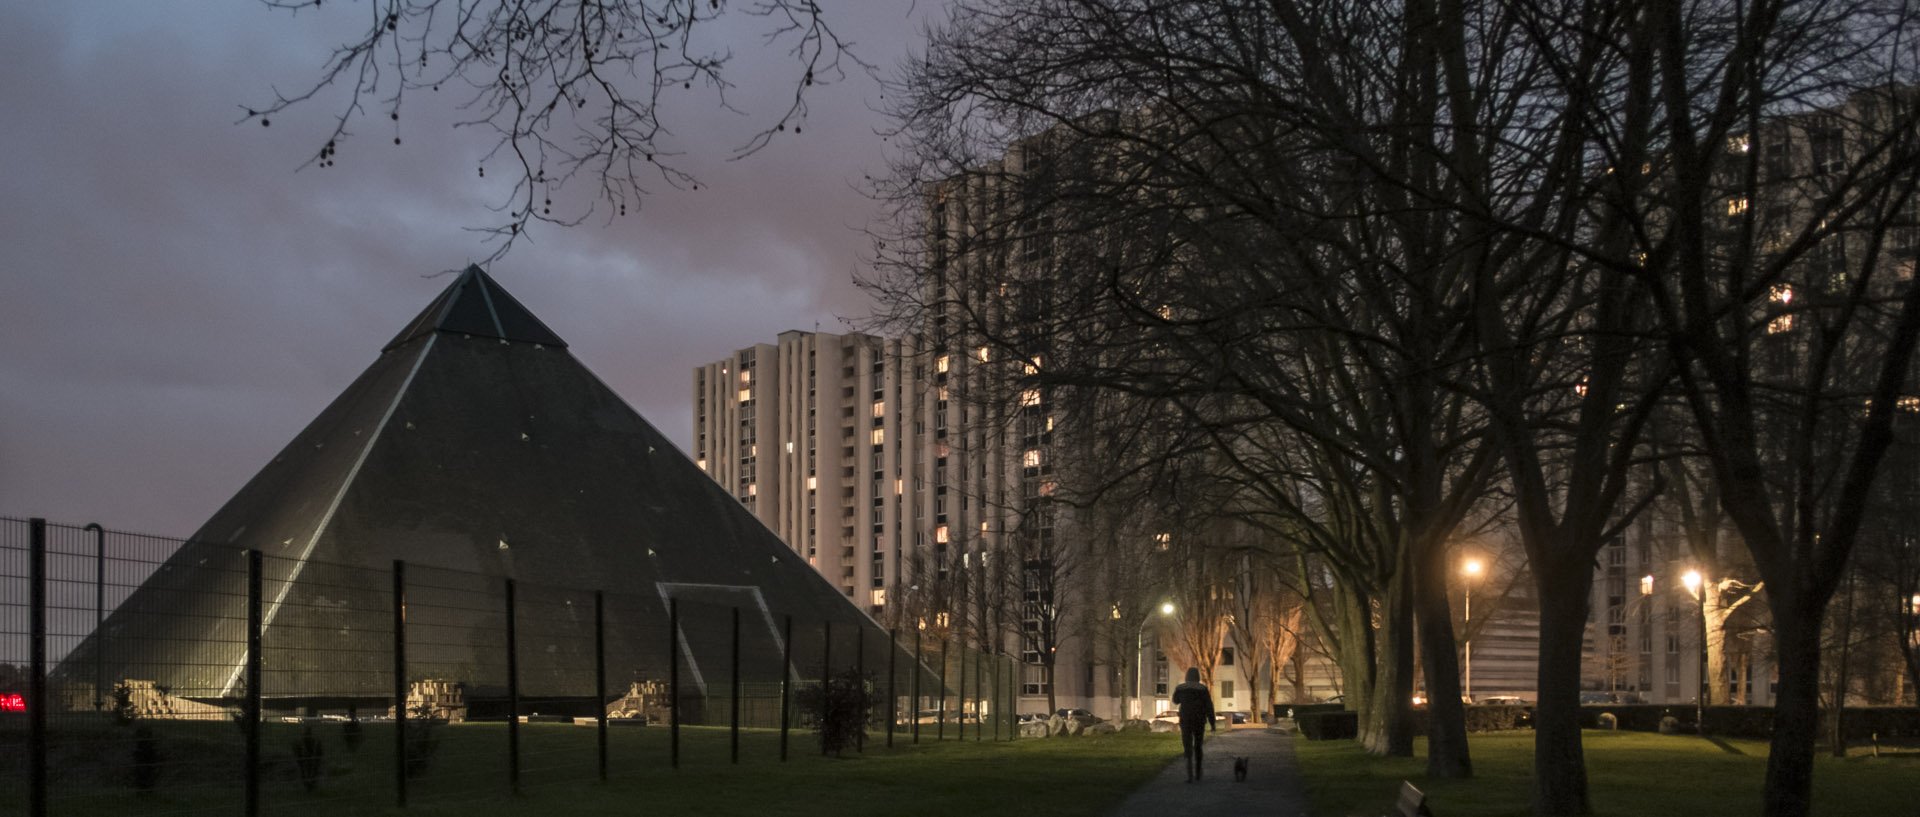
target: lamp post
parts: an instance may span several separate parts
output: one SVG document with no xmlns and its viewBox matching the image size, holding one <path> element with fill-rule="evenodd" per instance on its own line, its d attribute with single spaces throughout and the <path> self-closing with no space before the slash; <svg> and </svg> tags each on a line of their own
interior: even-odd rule
<svg viewBox="0 0 1920 817">
<path fill-rule="evenodd" d="M 1144 683 L 1144 629 L 1152 621 L 1154 612 L 1149 612 L 1136 632 L 1136 682 L 1134 690 L 1134 716 L 1141 719 L 1144 714 L 1142 695 Z M 1156 612 L 1163 616 L 1171 616 L 1176 607 L 1170 602 L 1160 604 Z"/>
<path fill-rule="evenodd" d="M 1705 603 L 1706 587 L 1702 575 L 1696 570 L 1690 570 L 1683 577 L 1683 582 L 1690 593 L 1695 595 L 1698 601 L 1700 617 L 1702 639 L 1699 664 L 1699 684 L 1696 713 L 1696 729 L 1698 734 L 1705 736 L 1704 708 L 1708 694 L 1708 626 Z"/>
<path fill-rule="evenodd" d="M 1473 582 L 1483 570 L 1483 564 L 1477 559 L 1467 559 L 1462 566 L 1464 577 L 1464 616 L 1463 627 L 1466 631 L 1466 637 L 1463 664 L 1463 680 L 1465 697 L 1472 699 L 1471 672 L 1471 645 L 1472 641 L 1471 618 L 1471 598 Z"/>
</svg>

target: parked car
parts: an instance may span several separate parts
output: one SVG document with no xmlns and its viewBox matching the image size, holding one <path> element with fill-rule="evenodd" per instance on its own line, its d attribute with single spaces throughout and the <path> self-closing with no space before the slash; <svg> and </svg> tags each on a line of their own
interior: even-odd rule
<svg viewBox="0 0 1920 817">
<path fill-rule="evenodd" d="M 1531 706 L 1531 702 L 1516 696 L 1501 696 L 1488 696 L 1477 702 L 1478 705 L 1489 706 Z"/>
</svg>

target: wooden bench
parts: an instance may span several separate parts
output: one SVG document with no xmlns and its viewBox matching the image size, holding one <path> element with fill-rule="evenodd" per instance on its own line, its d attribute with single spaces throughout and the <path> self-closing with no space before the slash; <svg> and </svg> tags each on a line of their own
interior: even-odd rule
<svg viewBox="0 0 1920 817">
<path fill-rule="evenodd" d="M 1395 814 L 1399 817 L 1433 817 L 1433 813 L 1427 805 L 1425 795 L 1408 781 L 1403 781 L 1400 788 Z"/>
</svg>

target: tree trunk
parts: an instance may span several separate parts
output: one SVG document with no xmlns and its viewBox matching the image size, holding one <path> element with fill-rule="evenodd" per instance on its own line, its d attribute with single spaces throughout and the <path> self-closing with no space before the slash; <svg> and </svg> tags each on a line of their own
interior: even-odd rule
<svg viewBox="0 0 1920 817">
<path fill-rule="evenodd" d="M 1764 791 L 1764 816 L 1769 817 L 1805 817 L 1809 816 L 1814 741 L 1817 730 L 1820 651 L 1818 612 L 1802 609 L 1795 597 L 1806 591 L 1787 590 L 1785 582 L 1769 583 L 1769 605 L 1772 609 L 1779 681 Z"/>
<path fill-rule="evenodd" d="M 1406 569 L 1409 559 L 1402 558 L 1402 569 L 1396 571 L 1382 600 L 1380 628 L 1373 631 L 1374 669 L 1370 689 L 1361 690 L 1369 707 L 1368 715 L 1363 713 L 1361 743 L 1367 752 L 1376 756 L 1409 757 L 1413 755 L 1413 735 L 1411 712 L 1415 655 L 1411 570 Z M 1363 609 L 1360 624 L 1371 627 L 1371 617 Z M 1353 701 L 1356 691 L 1350 689 L 1346 696 Z"/>
<path fill-rule="evenodd" d="M 1466 733 L 1459 660 L 1446 589 L 1446 549 L 1435 542 L 1416 546 L 1421 551 L 1420 563 L 1413 573 L 1418 586 L 1415 596 L 1422 661 L 1425 673 L 1429 713 L 1427 775 L 1438 778 L 1472 778 L 1472 760 Z"/>
<path fill-rule="evenodd" d="M 1535 815 L 1590 815 L 1591 810 L 1579 715 L 1579 697 L 1583 635 L 1587 625 L 1591 571 L 1580 569 L 1583 580 L 1569 581 L 1569 576 L 1549 576 L 1547 570 L 1537 568 L 1534 575 L 1540 598 L 1539 659 L 1537 670 L 1538 701 L 1533 715 L 1535 738 L 1532 808 Z"/>
</svg>

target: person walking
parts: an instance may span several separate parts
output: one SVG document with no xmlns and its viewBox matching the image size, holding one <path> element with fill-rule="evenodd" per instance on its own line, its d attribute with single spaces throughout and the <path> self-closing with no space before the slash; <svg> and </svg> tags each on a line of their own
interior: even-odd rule
<svg viewBox="0 0 1920 817">
<path fill-rule="evenodd" d="M 1203 759 L 1203 730 L 1210 728 L 1218 731 L 1210 689 L 1201 682 L 1198 668 L 1189 667 L 1186 672 L 1185 682 L 1177 686 L 1173 692 L 1171 701 L 1178 709 L 1187 774 L 1187 782 L 1193 782 L 1201 778 Z"/>
</svg>

